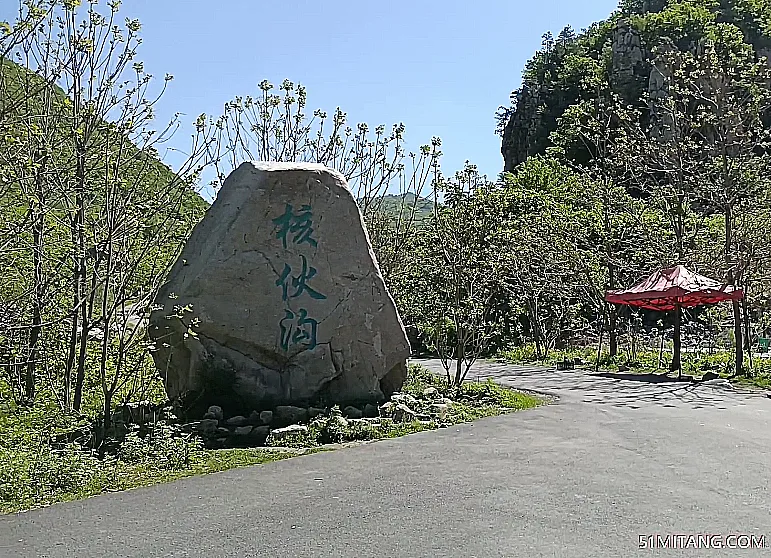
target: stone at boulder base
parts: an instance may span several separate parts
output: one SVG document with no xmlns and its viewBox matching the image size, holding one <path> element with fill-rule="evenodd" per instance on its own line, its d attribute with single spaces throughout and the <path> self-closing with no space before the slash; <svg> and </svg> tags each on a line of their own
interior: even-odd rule
<svg viewBox="0 0 771 558">
<path fill-rule="evenodd" d="M 283 428 L 278 429 L 271 431 L 270 436 L 273 442 L 279 442 L 285 439 L 290 436 L 295 435 L 300 435 L 308 433 L 308 427 L 303 425 L 290 425 L 290 426 Z"/>
<path fill-rule="evenodd" d="M 264 411 L 260 412 L 259 417 L 260 420 L 263 425 L 269 425 L 272 423 L 273 419 L 273 412 L 269 410 Z"/>
<path fill-rule="evenodd" d="M 379 416 L 378 407 L 369 403 L 364 407 L 364 416 L 370 418 L 378 417 Z"/>
<path fill-rule="evenodd" d="M 314 419 L 317 417 L 322 416 L 326 414 L 326 410 L 321 408 L 311 407 L 308 409 L 309 419 Z"/>
<path fill-rule="evenodd" d="M 277 406 L 273 415 L 273 419 L 280 424 L 285 426 L 288 425 L 306 421 L 308 420 L 308 410 L 304 408 L 293 406 Z"/>
<path fill-rule="evenodd" d="M 153 356 L 170 398 L 181 400 L 187 413 L 199 412 L 199 417 L 211 403 L 223 406 L 230 416 L 283 405 L 306 406 L 320 400 L 333 404 L 380 403 L 400 389 L 405 379 L 409 344 L 392 298 L 387 291 L 357 205 L 342 175 L 319 164 L 271 163 L 244 163 L 228 177 L 202 221 L 196 226 L 157 297 L 148 330 L 154 345 Z"/>
<path fill-rule="evenodd" d="M 218 426 L 218 421 L 215 419 L 204 419 L 198 423 L 198 429 L 201 434 L 205 436 L 209 436 L 213 435 L 217 432 Z"/>
<path fill-rule="evenodd" d="M 362 418 L 363 414 L 361 410 L 356 407 L 352 406 L 348 406 L 343 410 L 343 414 L 346 418 L 353 419 L 358 419 Z"/>
<path fill-rule="evenodd" d="M 238 415 L 240 416 L 235 416 L 227 419 L 226 423 L 228 426 L 241 427 L 248 423 L 248 419 L 246 417 Z"/>
<path fill-rule="evenodd" d="M 259 426 L 254 428 L 251 432 L 249 437 L 251 442 L 257 445 L 263 445 L 267 439 L 270 433 L 270 428 L 267 426 Z"/>
</svg>

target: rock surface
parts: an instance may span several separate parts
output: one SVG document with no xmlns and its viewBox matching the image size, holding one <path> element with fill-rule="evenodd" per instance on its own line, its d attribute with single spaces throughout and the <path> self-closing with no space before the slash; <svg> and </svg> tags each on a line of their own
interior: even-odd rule
<svg viewBox="0 0 771 558">
<path fill-rule="evenodd" d="M 400 388 L 405 378 L 409 347 L 404 328 L 380 273 L 357 205 L 341 174 L 316 164 L 244 163 L 229 176 L 203 220 L 197 225 L 159 294 L 148 331 L 155 344 L 153 355 L 170 397 L 182 399 L 188 410 L 201 416 L 209 404 L 220 404 L 229 416 L 284 405 L 307 405 L 317 400 L 353 404 L 382 401 Z"/>
<path fill-rule="evenodd" d="M 308 409 L 289 405 L 291 406 L 277 406 L 273 415 L 273 420 L 283 426 L 306 421 L 308 420 Z"/>
<path fill-rule="evenodd" d="M 346 418 L 353 419 L 362 419 L 363 415 L 362 411 L 356 407 L 352 406 L 348 406 L 343 410 L 343 414 Z"/>
</svg>

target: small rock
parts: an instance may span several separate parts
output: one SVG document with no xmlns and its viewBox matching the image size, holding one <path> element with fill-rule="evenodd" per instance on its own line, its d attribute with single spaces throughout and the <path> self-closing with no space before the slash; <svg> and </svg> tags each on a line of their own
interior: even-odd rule
<svg viewBox="0 0 771 558">
<path fill-rule="evenodd" d="M 393 401 L 388 401 L 379 407 L 379 412 L 381 416 L 391 417 L 396 407 L 396 403 L 392 402 Z"/>
<path fill-rule="evenodd" d="M 398 403 L 393 411 L 393 416 L 394 420 L 404 422 L 411 421 L 415 419 L 415 412 L 403 403 Z"/>
<path fill-rule="evenodd" d="M 218 420 L 222 420 L 223 418 L 223 411 L 221 407 L 214 405 L 213 405 L 208 408 L 207 413 L 211 413 L 212 414 L 212 418 L 214 418 Z"/>
<path fill-rule="evenodd" d="M 327 428 L 336 428 L 347 429 L 349 426 L 349 420 L 341 415 L 332 415 L 329 417 L 322 420 L 326 422 Z"/>
<path fill-rule="evenodd" d="M 205 419 L 200 421 L 198 425 L 198 430 L 202 435 L 207 436 L 211 436 L 217 432 L 218 425 L 218 421 L 215 419 Z"/>
<path fill-rule="evenodd" d="M 246 436 L 250 435 L 254 427 L 246 425 L 248 426 L 239 426 L 235 428 L 235 434 L 238 436 Z"/>
<path fill-rule="evenodd" d="M 423 396 L 427 398 L 433 398 L 437 396 L 438 394 L 438 390 L 434 387 L 427 387 L 423 392 Z"/>
<path fill-rule="evenodd" d="M 248 424 L 252 425 L 253 426 L 257 426 L 261 424 L 262 423 L 260 419 L 260 412 L 256 411 L 252 411 L 249 416 L 248 419 Z"/>
<path fill-rule="evenodd" d="M 363 413 L 365 417 L 374 418 L 374 417 L 378 417 L 378 407 L 372 404 L 367 404 L 364 408 L 364 409 Z"/>
<path fill-rule="evenodd" d="M 217 433 L 221 436 L 228 436 L 230 435 L 230 431 L 228 428 L 222 427 L 218 427 L 217 429 Z"/>
<path fill-rule="evenodd" d="M 308 414 L 310 419 L 313 419 L 319 416 L 325 415 L 326 414 L 326 410 L 321 408 L 311 407 L 308 410 Z"/>
<path fill-rule="evenodd" d="M 279 424 L 285 425 L 289 425 L 303 422 L 308 420 L 308 410 L 304 408 L 293 406 L 279 406 L 275 408 L 274 417 Z"/>
<path fill-rule="evenodd" d="M 704 382 L 712 380 L 719 379 L 720 378 L 719 374 L 716 373 L 712 371 L 705 372 L 701 379 Z"/>
<path fill-rule="evenodd" d="M 344 417 L 351 419 L 359 419 L 363 417 L 362 411 L 356 407 L 352 406 L 347 406 L 343 411 Z"/>
<path fill-rule="evenodd" d="M 272 423 L 273 419 L 273 412 L 269 410 L 267 410 L 259 413 L 259 417 L 260 421 L 263 425 L 269 425 Z"/>
<path fill-rule="evenodd" d="M 250 434 L 250 439 L 254 444 L 259 445 L 264 445 L 270 433 L 270 426 L 258 426 L 253 428 Z"/>
<path fill-rule="evenodd" d="M 397 403 L 401 403 L 406 405 L 409 407 L 413 407 L 418 405 L 418 401 L 412 396 L 408 394 L 396 393 L 391 396 L 391 401 Z"/>
<path fill-rule="evenodd" d="M 271 432 L 273 434 L 280 435 L 278 436 L 284 435 L 295 432 L 308 432 L 308 426 L 303 425 L 294 424 L 283 428 L 276 429 Z"/>
<path fill-rule="evenodd" d="M 202 421 L 196 421 L 180 425 L 180 430 L 185 433 L 200 432 L 201 430 L 200 425 Z"/>
<path fill-rule="evenodd" d="M 275 442 L 280 441 L 292 435 L 297 434 L 304 434 L 308 432 L 308 426 L 294 424 L 283 428 L 275 429 L 270 432 L 270 438 Z"/>
<path fill-rule="evenodd" d="M 247 424 L 248 420 L 246 417 L 238 415 L 240 416 L 235 416 L 227 419 L 226 424 L 229 426 L 237 427 L 241 427 Z"/>
<path fill-rule="evenodd" d="M 208 412 L 203 415 L 203 419 L 212 419 L 216 420 L 216 417 L 214 413 Z"/>
<path fill-rule="evenodd" d="M 430 405 L 430 412 L 436 415 L 440 420 L 444 420 L 447 414 L 449 409 L 449 405 L 442 403 L 435 403 Z"/>
<path fill-rule="evenodd" d="M 618 372 L 625 372 L 629 371 L 629 367 L 625 365 L 619 365 L 618 368 Z"/>
</svg>

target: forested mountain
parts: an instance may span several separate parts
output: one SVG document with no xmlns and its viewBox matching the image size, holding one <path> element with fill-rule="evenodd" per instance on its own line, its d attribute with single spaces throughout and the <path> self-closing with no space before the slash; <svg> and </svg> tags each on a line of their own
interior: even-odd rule
<svg viewBox="0 0 771 558">
<path fill-rule="evenodd" d="M 506 171 L 511 171 L 529 156 L 544 153 L 552 143 L 549 137 L 557 128 L 559 120 L 568 108 L 583 101 L 593 100 L 613 93 L 626 102 L 637 105 L 644 96 L 656 98 L 663 86 L 660 61 L 663 52 L 674 51 L 697 53 L 706 41 L 734 30 L 741 34 L 741 40 L 751 46 L 757 58 L 771 56 L 771 4 L 763 0 L 623 0 L 618 10 L 606 20 L 596 23 L 578 35 L 568 26 L 555 37 L 550 33 L 544 35 L 543 46 L 525 66 L 521 87 L 513 93 L 511 105 L 499 111 L 499 131 L 502 135 L 502 150 Z M 580 160 L 588 154 L 577 145 L 573 157 Z"/>
</svg>

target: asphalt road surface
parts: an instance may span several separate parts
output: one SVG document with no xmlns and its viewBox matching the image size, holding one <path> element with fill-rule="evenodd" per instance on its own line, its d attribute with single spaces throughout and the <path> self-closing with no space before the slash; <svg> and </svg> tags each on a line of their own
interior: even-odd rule
<svg viewBox="0 0 771 558">
<path fill-rule="evenodd" d="M 472 371 L 474 378 L 491 376 L 511 385 L 553 393 L 561 398 L 553 405 L 457 427 L 264 465 L 109 495 L 0 518 L 0 557 L 310 557 L 512 557 L 747 556 L 771 556 L 771 398 L 714 387 L 593 376 L 583 371 L 558 371 L 481 363 Z M 639 549 L 640 535 L 700 534 L 765 536 L 768 549 Z M 726 544 L 746 546 L 751 540 L 727 539 Z"/>
</svg>

